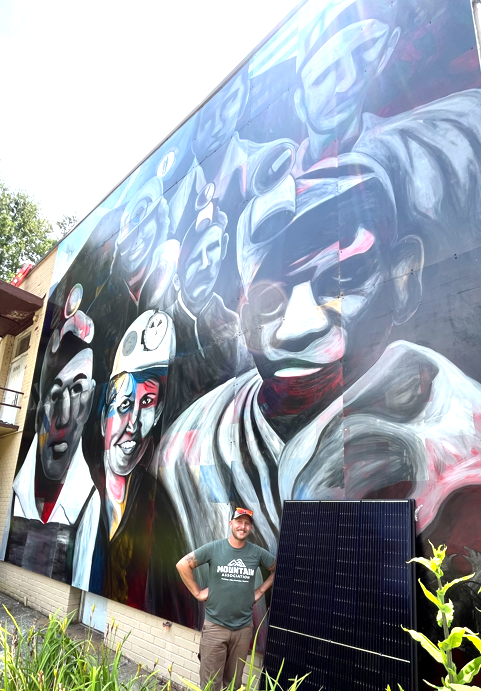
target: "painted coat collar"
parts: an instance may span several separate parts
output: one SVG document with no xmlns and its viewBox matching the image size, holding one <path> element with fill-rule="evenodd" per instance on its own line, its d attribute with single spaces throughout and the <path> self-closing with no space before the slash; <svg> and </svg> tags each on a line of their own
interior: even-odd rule
<svg viewBox="0 0 481 691">
<path fill-rule="evenodd" d="M 91 491 L 93 484 L 87 464 L 84 458 L 80 442 L 71 462 L 65 482 L 47 523 L 56 522 L 72 526 L 77 520 Z M 15 496 L 14 515 L 24 517 L 30 520 L 41 520 L 36 504 L 34 488 L 35 484 L 35 474 L 38 444 L 38 437 L 36 433 L 23 464 L 13 483 L 13 491 Z"/>
</svg>

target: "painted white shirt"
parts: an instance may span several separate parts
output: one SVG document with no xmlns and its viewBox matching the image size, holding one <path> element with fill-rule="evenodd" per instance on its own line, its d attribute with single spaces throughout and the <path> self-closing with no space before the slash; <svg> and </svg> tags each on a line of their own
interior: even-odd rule
<svg viewBox="0 0 481 691">
<path fill-rule="evenodd" d="M 47 523 L 58 523 L 72 526 L 77 520 L 94 485 L 82 451 L 80 443 L 73 457 L 63 486 Z M 13 483 L 11 500 L 0 553 L 0 559 L 4 560 L 10 527 L 10 519 L 13 503 L 13 515 L 42 522 L 35 500 L 35 475 L 38 441 L 38 435 L 35 435 L 24 462 Z M 88 590 L 92 558 L 97 532 L 100 513 L 100 496 L 96 489 L 83 513 L 77 532 L 74 551 L 72 585 L 83 590 Z"/>
</svg>

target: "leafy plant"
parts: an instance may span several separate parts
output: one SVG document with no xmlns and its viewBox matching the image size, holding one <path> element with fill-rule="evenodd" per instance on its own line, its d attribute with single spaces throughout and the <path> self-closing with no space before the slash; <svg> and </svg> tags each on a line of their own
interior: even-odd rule
<svg viewBox="0 0 481 691">
<path fill-rule="evenodd" d="M 420 585 L 426 598 L 437 608 L 436 621 L 443 631 L 444 639 L 435 644 L 421 633 L 413 630 L 404 629 L 439 663 L 444 666 L 447 674 L 442 680 L 443 685 L 439 687 L 425 681 L 430 686 L 441 691 L 448 689 L 455 691 L 481 691 L 480 687 L 469 685 L 472 680 L 481 668 L 481 655 L 471 661 L 458 671 L 453 661 L 452 651 L 462 645 L 463 641 L 468 640 L 481 654 L 481 640 L 478 634 L 465 627 L 454 627 L 450 631 L 454 615 L 454 606 L 451 600 L 447 599 L 447 592 L 457 583 L 471 579 L 474 574 L 458 578 L 448 583 L 443 583 L 443 576 L 442 565 L 446 555 L 446 545 L 435 548 L 432 544 L 433 555 L 430 559 L 424 558 L 415 558 L 411 560 L 424 566 L 433 574 L 437 582 L 436 593 L 430 592 L 419 579 Z"/>
<path fill-rule="evenodd" d="M 0 685 L 4 691 L 131 691 L 152 691 L 159 681 L 155 671 L 148 675 L 142 674 L 140 664 L 134 675 L 126 681 L 122 681 L 119 674 L 122 646 L 127 637 L 117 644 L 115 651 L 111 651 L 113 634 L 118 630 L 115 622 L 107 626 L 106 634 L 100 646 L 94 645 L 90 626 L 85 640 L 74 640 L 69 636 L 68 629 L 74 614 L 59 620 L 56 615 L 50 615 L 47 625 L 38 629 L 34 625 L 25 633 L 10 612 L 5 609 L 13 624 L 13 631 L 9 632 L 6 623 L 0 627 L 0 645 L 2 649 L 3 664 L 0 670 Z M 158 690 L 164 691 L 165 685 Z"/>
</svg>

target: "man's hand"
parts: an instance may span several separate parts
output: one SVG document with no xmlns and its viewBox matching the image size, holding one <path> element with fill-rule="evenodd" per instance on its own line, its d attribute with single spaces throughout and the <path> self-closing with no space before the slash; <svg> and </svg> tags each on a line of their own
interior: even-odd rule
<svg viewBox="0 0 481 691">
<path fill-rule="evenodd" d="M 205 589 L 199 591 L 199 594 L 195 596 L 198 601 L 203 602 L 207 600 L 208 598 L 209 592 L 209 588 L 203 588 Z"/>
<path fill-rule="evenodd" d="M 261 586 L 260 586 L 254 591 L 255 602 L 258 602 L 262 597 L 265 594 Z"/>
<path fill-rule="evenodd" d="M 271 587 L 273 583 L 276 564 L 276 560 L 274 560 L 273 565 L 267 569 L 271 572 L 270 575 L 254 592 L 255 602 L 258 602 L 262 597 Z"/>
<path fill-rule="evenodd" d="M 194 552 L 191 552 L 180 560 L 176 565 L 176 567 L 185 585 L 195 598 L 200 601 L 205 601 L 208 596 L 208 589 L 201 590 L 194 578 L 193 571 L 198 565 Z"/>
</svg>

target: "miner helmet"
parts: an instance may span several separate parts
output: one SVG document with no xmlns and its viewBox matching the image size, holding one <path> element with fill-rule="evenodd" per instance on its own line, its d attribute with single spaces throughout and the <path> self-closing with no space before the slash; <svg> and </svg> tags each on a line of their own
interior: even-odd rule
<svg viewBox="0 0 481 691">
<path fill-rule="evenodd" d="M 148 310 L 139 316 L 128 328 L 117 350 L 110 379 L 124 372 L 130 373 L 139 372 L 148 368 L 159 367 L 167 367 L 171 358 L 175 356 L 175 333 L 171 317 L 165 313 L 157 310 Z"/>
</svg>

